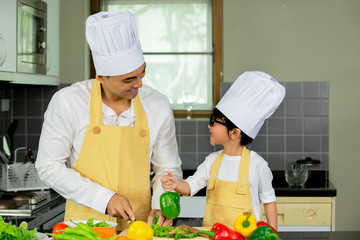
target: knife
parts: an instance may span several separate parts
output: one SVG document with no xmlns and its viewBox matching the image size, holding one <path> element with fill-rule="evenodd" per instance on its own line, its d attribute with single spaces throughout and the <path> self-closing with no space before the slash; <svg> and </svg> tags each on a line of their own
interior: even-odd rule
<svg viewBox="0 0 360 240">
<path fill-rule="evenodd" d="M 9 126 L 8 130 L 8 134 L 10 143 L 10 153 L 11 153 L 9 162 L 10 164 L 14 163 L 14 135 L 18 125 L 18 121 L 16 118 Z"/>
<path fill-rule="evenodd" d="M 3 136 L 3 149 L 7 157 L 9 158 L 11 154 L 10 150 L 6 136 Z"/>
</svg>

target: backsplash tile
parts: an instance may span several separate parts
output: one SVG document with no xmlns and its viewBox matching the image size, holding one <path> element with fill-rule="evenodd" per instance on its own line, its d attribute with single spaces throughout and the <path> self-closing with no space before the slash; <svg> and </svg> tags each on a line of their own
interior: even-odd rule
<svg viewBox="0 0 360 240">
<path fill-rule="evenodd" d="M 284 152 L 285 150 L 285 140 L 284 136 L 273 136 L 269 135 L 268 140 L 268 152 Z M 255 147 L 252 147 L 253 150 L 257 151 Z M 256 139 L 253 141 L 256 142 Z M 253 144 L 250 145 L 253 146 Z"/>
<path fill-rule="evenodd" d="M 196 139 L 196 135 L 192 136 L 180 136 L 180 147 L 179 145 L 180 152 L 189 153 L 187 152 L 192 152 L 196 153 L 197 152 Z"/>
<path fill-rule="evenodd" d="M 285 119 L 283 118 L 272 118 L 268 119 L 268 133 L 271 134 L 284 134 L 285 130 Z"/>
<path fill-rule="evenodd" d="M 307 116 L 316 116 L 321 115 L 320 106 L 320 100 L 305 100 L 303 101 L 304 107 L 304 115 Z"/>
<path fill-rule="evenodd" d="M 285 99 L 285 107 L 286 115 L 289 116 L 302 116 L 303 114 L 303 104 L 302 100 L 289 100 Z"/>
<path fill-rule="evenodd" d="M 306 98 L 320 98 L 320 82 L 304 82 L 303 85 L 303 97 Z"/>
<path fill-rule="evenodd" d="M 30 147 L 33 149 L 37 148 L 42 126 L 44 113 L 52 96 L 61 87 L 55 86 L 15 85 L 3 81 L 0 85 L 1 91 L 6 91 L 10 100 L 10 109 L 7 119 L 0 118 L 0 127 L 0 135 L 6 134 L 8 127 L 13 120 L 18 119 L 18 125 L 14 137 L 14 148 L 23 147 Z"/>
<path fill-rule="evenodd" d="M 321 132 L 321 118 L 319 117 L 310 118 L 306 117 L 305 119 L 304 117 L 304 133 L 307 134 L 320 134 Z"/>
<path fill-rule="evenodd" d="M 251 144 L 252 148 L 257 149 L 258 152 L 267 152 L 267 136 L 258 136 L 256 140 L 257 140 L 255 143 L 255 141 Z"/>
<path fill-rule="evenodd" d="M 287 118 L 286 121 L 286 130 L 285 130 L 287 134 L 302 134 L 303 130 L 303 123 L 302 119 L 298 118 Z"/>
<path fill-rule="evenodd" d="M 321 82 L 320 84 L 321 94 L 321 98 L 326 98 L 326 100 L 329 96 L 329 83 L 327 82 Z"/>
<path fill-rule="evenodd" d="M 184 121 L 182 122 L 181 122 L 180 126 L 180 130 L 182 135 L 194 135 L 192 134 L 196 133 L 196 128 L 197 122 L 191 121 Z"/>
<path fill-rule="evenodd" d="M 286 89 L 286 98 L 302 98 L 302 83 L 300 82 L 285 82 L 284 85 Z"/>
<path fill-rule="evenodd" d="M 324 169 L 328 169 L 329 135 L 329 125 L 328 121 L 329 109 L 328 105 L 329 87 L 328 82 L 288 82 L 282 83 L 286 88 L 286 95 L 285 99 L 279 107 L 269 119 L 265 121 L 257 136 L 252 143 L 247 147 L 259 153 L 263 158 L 267 160 L 269 165 L 272 170 L 282 170 L 297 160 L 304 159 L 309 156 L 322 162 L 320 168 Z M 202 163 L 207 155 L 214 151 L 222 150 L 222 146 L 206 147 L 209 142 L 209 134 L 207 126 L 209 120 L 199 119 L 176 119 L 176 124 L 180 123 L 185 126 L 184 122 L 189 121 L 196 122 L 197 126 L 196 133 L 193 133 L 192 137 L 197 139 L 197 152 L 188 153 L 196 155 L 198 164 Z M 223 83 L 221 87 L 221 94 L 223 95 L 232 83 Z M 183 128 L 180 128 L 177 136 L 185 135 L 190 138 L 189 132 Z M 182 161 L 187 165 L 187 159 L 182 157 Z M 182 154 L 183 147 L 179 150 Z M 210 152 L 202 152 L 206 150 Z"/>
</svg>

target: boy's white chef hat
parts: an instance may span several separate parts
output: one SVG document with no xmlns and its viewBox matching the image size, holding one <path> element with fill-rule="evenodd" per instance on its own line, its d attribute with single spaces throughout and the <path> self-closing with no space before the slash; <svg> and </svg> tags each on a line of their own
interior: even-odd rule
<svg viewBox="0 0 360 240">
<path fill-rule="evenodd" d="M 135 70 L 141 66 L 144 62 L 144 59 L 142 50 L 138 36 L 135 17 L 132 13 L 126 10 L 121 11 L 107 12 L 99 12 L 88 17 L 86 21 L 86 37 L 89 45 L 92 52 L 93 60 L 97 75 L 110 76 L 114 76 L 126 74 Z"/>
<path fill-rule="evenodd" d="M 265 120 L 271 116 L 281 103 L 285 95 L 285 88 L 273 78 L 269 75 L 263 72 L 257 71 L 247 71 L 238 77 L 236 81 L 232 85 L 216 106 L 222 113 L 240 129 L 250 137 L 254 139 L 262 126 Z"/>
</svg>

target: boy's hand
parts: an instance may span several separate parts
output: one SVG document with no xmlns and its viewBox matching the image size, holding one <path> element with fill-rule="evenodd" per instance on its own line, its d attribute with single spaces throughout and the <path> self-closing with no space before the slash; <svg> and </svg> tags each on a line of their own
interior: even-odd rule
<svg viewBox="0 0 360 240">
<path fill-rule="evenodd" d="M 162 176 L 160 180 L 162 186 L 165 191 L 166 192 L 170 192 L 172 190 L 176 189 L 176 188 L 178 181 L 175 176 L 171 171 L 167 171 L 167 175 Z"/>
</svg>

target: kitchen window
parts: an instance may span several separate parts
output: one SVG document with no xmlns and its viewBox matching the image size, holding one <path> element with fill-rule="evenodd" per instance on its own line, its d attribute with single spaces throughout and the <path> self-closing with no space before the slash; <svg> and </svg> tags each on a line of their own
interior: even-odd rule
<svg viewBox="0 0 360 240">
<path fill-rule="evenodd" d="M 114 11 L 124 9 L 130 10 L 136 17 L 138 31 L 147 66 L 147 73 L 143 83 L 148 85 L 162 93 L 168 97 L 176 117 L 185 117 L 187 107 L 192 109 L 192 117 L 208 117 L 213 107 L 218 101 L 220 97 L 220 82 L 222 78 L 221 24 L 221 0 L 127 0 L 91 0 L 91 13 L 102 11 Z M 94 69 L 91 75 L 95 76 Z"/>
</svg>

